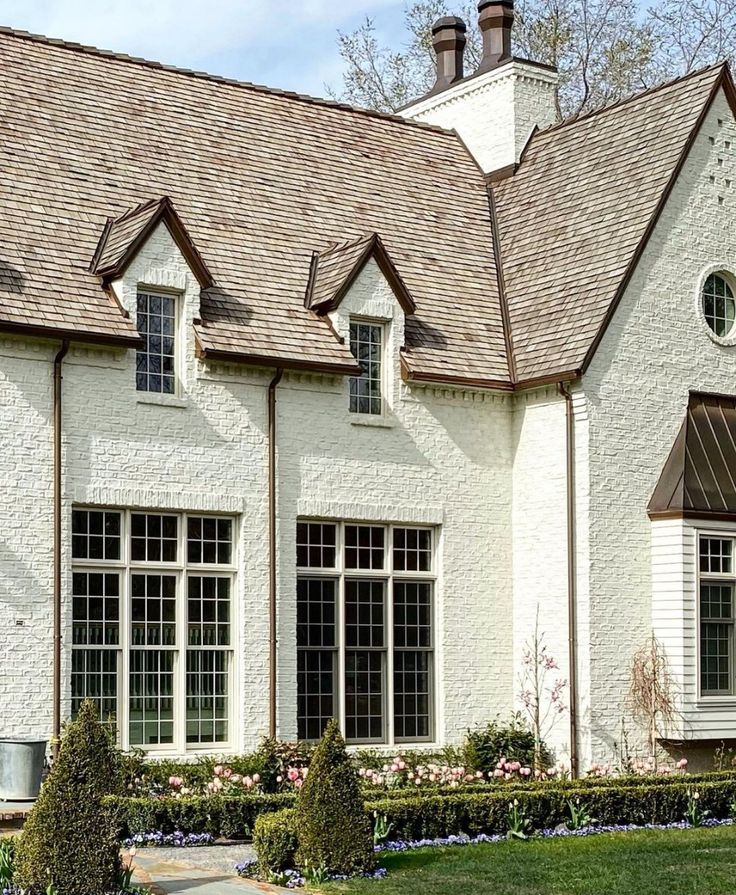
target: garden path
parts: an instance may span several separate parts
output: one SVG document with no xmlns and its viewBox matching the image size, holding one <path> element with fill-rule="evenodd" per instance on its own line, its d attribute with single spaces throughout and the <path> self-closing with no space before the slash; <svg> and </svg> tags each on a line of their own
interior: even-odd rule
<svg viewBox="0 0 736 895">
<path fill-rule="evenodd" d="M 234 895 L 258 895 L 282 893 L 288 890 L 238 877 L 234 868 L 234 864 L 254 858 L 253 848 L 246 845 L 189 848 L 142 848 L 134 855 L 135 880 L 142 885 L 149 887 L 156 895 Z"/>
</svg>

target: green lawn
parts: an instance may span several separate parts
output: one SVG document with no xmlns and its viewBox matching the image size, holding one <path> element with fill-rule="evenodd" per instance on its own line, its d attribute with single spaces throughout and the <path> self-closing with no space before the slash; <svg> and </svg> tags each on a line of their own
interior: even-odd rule
<svg viewBox="0 0 736 895">
<path fill-rule="evenodd" d="M 723 828 L 605 834 L 589 837 L 506 843 L 424 850 L 408 853 L 382 856 L 381 862 L 390 872 L 384 881 L 360 880 L 324 885 L 317 890 L 326 893 L 369 893 L 373 895 L 499 895 L 726 895 L 736 894 L 736 826 Z"/>
</svg>

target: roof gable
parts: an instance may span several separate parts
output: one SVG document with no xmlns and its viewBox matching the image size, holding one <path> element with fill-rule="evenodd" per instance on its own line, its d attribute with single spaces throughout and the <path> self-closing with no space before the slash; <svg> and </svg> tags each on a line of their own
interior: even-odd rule
<svg viewBox="0 0 736 895">
<path fill-rule="evenodd" d="M 648 507 L 650 517 L 690 516 L 704 518 L 736 517 L 736 397 L 696 393 L 691 393 L 685 418 L 661 474 Z"/>
<path fill-rule="evenodd" d="M 520 383 L 578 374 L 586 369 L 638 262 L 715 95 L 722 87 L 733 101 L 733 85 L 726 65 L 706 69 L 533 136 L 517 173 L 493 187 L 499 227 L 504 282 L 513 339 L 513 358 Z"/>
<path fill-rule="evenodd" d="M 375 260 L 390 286 L 397 300 L 407 315 L 414 314 L 416 307 L 414 301 L 378 234 L 373 233 L 355 240 L 335 245 L 322 252 L 313 255 L 305 302 L 307 307 L 320 313 L 335 310 L 350 289 L 369 260 Z"/>
<path fill-rule="evenodd" d="M 115 219 L 108 219 L 91 263 L 90 270 L 109 282 L 120 277 L 154 230 L 160 223 L 164 223 L 202 288 L 208 288 L 214 285 L 214 280 L 169 198 L 165 196 L 139 205 Z"/>
</svg>

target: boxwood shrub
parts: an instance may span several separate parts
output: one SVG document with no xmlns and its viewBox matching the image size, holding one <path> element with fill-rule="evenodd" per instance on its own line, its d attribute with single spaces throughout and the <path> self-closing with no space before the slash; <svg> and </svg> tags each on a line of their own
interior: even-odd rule
<svg viewBox="0 0 736 895">
<path fill-rule="evenodd" d="M 258 859 L 259 871 L 267 878 L 270 872 L 277 873 L 286 869 L 293 867 L 297 848 L 296 821 L 296 811 L 292 809 L 284 809 L 271 813 L 262 815 L 256 819 L 253 832 L 253 843 Z"/>
<path fill-rule="evenodd" d="M 682 819 L 689 789 L 697 788 L 704 800 L 701 804 L 715 816 L 728 817 L 731 799 L 736 798 L 736 773 L 730 771 L 672 777 L 585 778 L 580 780 L 524 784 L 511 782 L 497 785 L 471 784 L 460 789 L 367 791 L 365 797 L 369 811 L 377 810 L 393 822 L 392 837 L 403 838 L 407 828 L 409 838 L 465 832 L 503 832 L 509 800 L 517 797 L 530 815 L 535 827 L 553 826 L 569 818 L 567 799 L 579 798 L 597 820 L 606 823 L 668 822 Z M 115 810 L 121 837 L 149 831 L 200 833 L 236 838 L 252 836 L 255 822 L 259 816 L 295 806 L 295 794 L 290 792 L 277 794 L 212 795 L 163 798 L 113 797 L 106 800 Z M 490 812 L 480 827 L 471 819 L 481 816 L 483 811 Z"/>
<path fill-rule="evenodd" d="M 187 833 L 203 833 L 230 838 L 248 837 L 252 835 L 255 822 L 258 816 L 290 807 L 294 804 L 294 796 L 290 793 L 278 794 L 246 794 L 235 796 L 222 796 L 218 795 L 160 798 L 144 797 L 109 797 L 105 802 L 114 811 L 119 835 L 122 840 L 137 833 L 156 831 L 170 833 L 178 830 Z"/>
</svg>

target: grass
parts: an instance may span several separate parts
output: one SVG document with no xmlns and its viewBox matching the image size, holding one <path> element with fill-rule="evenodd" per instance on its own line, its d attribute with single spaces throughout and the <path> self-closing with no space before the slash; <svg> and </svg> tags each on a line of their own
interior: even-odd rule
<svg viewBox="0 0 736 895">
<path fill-rule="evenodd" d="M 472 895 L 643 895 L 733 895 L 736 891 L 736 827 L 604 834 L 589 837 L 531 841 L 419 850 L 411 853 L 385 854 L 380 860 L 390 873 L 384 881 L 356 880 L 326 884 L 318 888 L 318 892 L 381 895 L 447 895 L 457 892 Z"/>
</svg>

